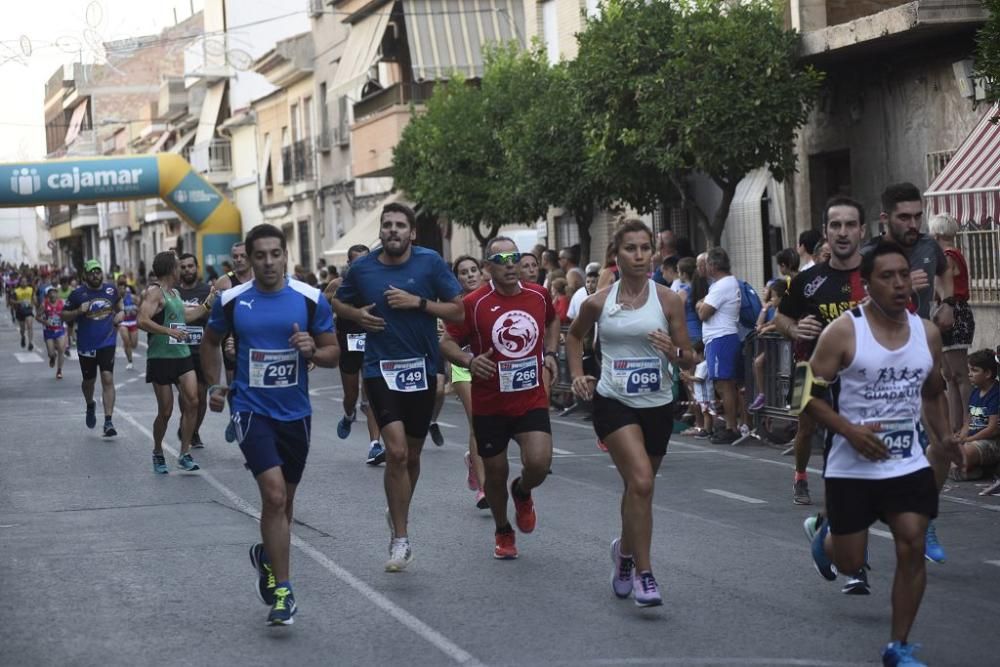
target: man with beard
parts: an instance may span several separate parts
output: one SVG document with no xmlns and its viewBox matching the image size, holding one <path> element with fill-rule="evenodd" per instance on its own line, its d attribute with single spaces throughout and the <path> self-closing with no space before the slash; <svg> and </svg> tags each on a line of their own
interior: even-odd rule
<svg viewBox="0 0 1000 667">
<path fill-rule="evenodd" d="M 413 558 L 407 530 L 409 507 L 420 472 L 420 454 L 428 432 L 436 395 L 436 371 L 440 357 L 436 319 L 462 323 L 464 315 L 460 286 L 446 263 L 434 251 L 412 245 L 416 235 L 414 211 L 405 205 L 391 202 L 382 209 L 380 227 L 381 248 L 354 262 L 333 299 L 333 307 L 338 317 L 358 322 L 367 331 L 363 369 L 365 387 L 387 451 L 384 480 L 391 533 L 390 557 L 385 566 L 387 572 L 402 572 Z"/>
<path fill-rule="evenodd" d="M 216 281 L 214 287 L 220 292 L 242 284 L 252 282 L 254 275 L 253 269 L 248 257 L 245 243 L 241 241 L 231 245 L 231 255 L 233 270 L 227 272 Z M 227 335 L 223 342 L 223 359 L 226 375 L 227 383 L 232 383 L 236 366 L 235 361 L 235 341 L 231 335 Z M 236 438 L 236 433 L 231 419 L 227 425 L 225 432 L 225 440 L 232 443 Z"/>
<path fill-rule="evenodd" d="M 105 416 L 103 435 L 107 437 L 117 436 L 112 420 L 116 395 L 113 376 L 116 345 L 116 327 L 123 321 L 122 298 L 113 284 L 103 282 L 103 272 L 99 261 L 91 259 L 84 263 L 84 284 L 71 293 L 62 314 L 63 320 L 67 322 L 78 322 L 77 341 L 79 361 L 83 378 L 82 389 L 86 404 L 86 426 L 91 429 L 96 426 L 96 404 L 94 394 L 97 372 L 100 368 L 102 390 L 102 399 Z"/>
<path fill-rule="evenodd" d="M 207 309 L 203 315 L 186 326 L 188 337 L 186 341 L 189 349 L 197 380 L 197 415 L 190 444 L 194 448 L 203 448 L 205 444 L 201 441 L 199 430 L 205 416 L 207 407 L 207 386 L 200 364 L 200 344 L 208 318 Z M 184 253 L 179 256 L 179 272 L 180 280 L 176 287 L 185 305 L 194 307 L 213 303 L 215 290 L 198 278 L 199 265 L 196 257 L 190 253 Z M 184 428 L 183 415 L 187 413 L 183 404 L 184 394 L 178 393 L 179 401 L 182 417 L 182 422 L 178 430 L 179 439 Z"/>
<path fill-rule="evenodd" d="M 882 210 L 880 219 L 886 230 L 885 236 L 871 241 L 862 248 L 862 255 L 870 252 L 882 238 L 893 241 L 900 246 L 910 262 L 912 293 L 908 310 L 925 319 L 931 319 L 942 330 L 950 329 L 954 322 L 953 280 L 940 280 L 948 270 L 947 258 L 938 243 L 931 237 L 920 231 L 923 220 L 922 194 L 913 183 L 904 182 L 887 186 L 881 197 Z M 926 453 L 934 471 L 939 493 L 946 481 L 950 465 L 948 458 L 938 451 L 939 447 L 932 442 Z M 942 564 L 946 558 L 936 534 L 935 524 L 932 520 L 927 529 L 925 554 L 928 560 Z M 935 294 L 941 299 L 941 308 L 932 316 L 931 310 Z"/>
</svg>

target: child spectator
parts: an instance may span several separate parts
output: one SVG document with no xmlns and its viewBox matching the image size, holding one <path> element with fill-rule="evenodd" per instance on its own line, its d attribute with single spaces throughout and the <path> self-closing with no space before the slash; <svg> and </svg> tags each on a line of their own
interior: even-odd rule
<svg viewBox="0 0 1000 667">
<path fill-rule="evenodd" d="M 786 292 L 788 284 L 782 277 L 771 281 L 766 288 L 764 305 L 758 317 L 756 328 L 757 336 L 776 330 L 773 322 L 782 298 Z M 746 410 L 755 412 L 763 408 L 766 402 L 764 386 L 765 353 L 761 352 L 754 358 L 754 383 L 758 393 Z"/>
<path fill-rule="evenodd" d="M 684 431 L 680 435 L 692 435 L 697 438 L 710 438 L 714 431 L 714 389 L 711 381 L 708 377 L 708 369 L 704 354 L 704 343 L 699 340 L 692 345 L 694 359 L 696 363 L 693 374 L 683 370 L 680 377 L 689 387 L 689 393 L 694 399 L 691 410 L 695 418 L 694 426 Z"/>
<path fill-rule="evenodd" d="M 553 301 L 553 305 L 557 313 L 562 324 L 569 324 L 570 320 L 568 316 L 568 311 L 570 303 L 570 298 L 567 294 L 567 280 L 564 278 L 556 278 L 551 281 L 550 291 Z"/>
<path fill-rule="evenodd" d="M 953 470 L 953 476 L 960 480 L 970 480 L 982 478 L 985 468 L 995 466 L 1000 460 L 1000 385 L 997 381 L 998 364 L 992 350 L 984 349 L 971 354 L 968 361 L 969 378 L 973 387 L 963 428 L 957 435 L 963 455 L 963 468 Z"/>
</svg>

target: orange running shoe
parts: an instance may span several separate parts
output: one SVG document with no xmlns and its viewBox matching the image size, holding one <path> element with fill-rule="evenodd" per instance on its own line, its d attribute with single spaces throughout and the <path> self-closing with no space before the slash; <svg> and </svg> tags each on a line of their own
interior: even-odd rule
<svg viewBox="0 0 1000 667">
<path fill-rule="evenodd" d="M 535 528 L 537 520 L 533 502 L 530 494 L 525 498 L 521 498 L 515 491 L 519 484 L 521 478 L 516 478 L 511 484 L 510 488 L 511 496 L 515 506 L 517 527 L 523 533 L 531 533 Z"/>
<path fill-rule="evenodd" d="M 495 533 L 495 539 L 494 558 L 500 560 L 512 560 L 517 558 L 518 554 L 515 542 L 516 538 L 515 534 L 512 528 L 508 526 L 506 530 Z"/>
</svg>

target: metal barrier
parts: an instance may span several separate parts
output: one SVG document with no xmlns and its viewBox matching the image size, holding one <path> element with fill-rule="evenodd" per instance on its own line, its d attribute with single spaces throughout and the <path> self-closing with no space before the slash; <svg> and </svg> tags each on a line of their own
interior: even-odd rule
<svg viewBox="0 0 1000 667">
<path fill-rule="evenodd" d="M 779 429 L 793 432 L 798 419 L 790 414 L 788 402 L 794 367 L 792 342 L 776 333 L 768 333 L 761 335 L 751 334 L 744 343 L 744 382 L 745 398 L 749 403 L 762 390 L 765 397 L 765 404 L 760 410 L 750 413 L 754 432 L 757 438 L 763 441 L 783 443 L 790 439 L 777 434 Z M 764 353 L 763 388 L 757 388 L 754 367 L 755 358 Z"/>
</svg>

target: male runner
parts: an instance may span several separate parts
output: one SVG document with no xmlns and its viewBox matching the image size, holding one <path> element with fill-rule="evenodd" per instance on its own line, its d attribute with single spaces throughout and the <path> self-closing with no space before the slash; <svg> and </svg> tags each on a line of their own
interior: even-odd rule
<svg viewBox="0 0 1000 667">
<path fill-rule="evenodd" d="M 357 321 L 367 331 L 363 374 L 366 390 L 387 450 L 384 480 L 391 532 L 390 557 L 385 566 L 387 572 L 401 572 L 413 558 L 408 536 L 408 511 L 420 471 L 420 455 L 428 430 L 435 397 L 437 368 L 440 355 L 435 318 L 461 323 L 464 315 L 460 286 L 449 268 L 436 252 L 412 245 L 416 235 L 414 211 L 405 205 L 390 202 L 382 210 L 380 229 L 382 248 L 353 263 L 332 303 L 338 318 Z"/>
<path fill-rule="evenodd" d="M 915 646 L 906 643 L 926 585 L 924 550 L 926 528 L 938 511 L 938 491 L 922 445 L 928 437 L 920 418 L 951 461 L 961 461 L 961 453 L 950 431 L 945 385 L 941 372 L 941 336 L 936 326 L 906 311 L 912 288 L 908 258 L 897 244 L 882 241 L 870 249 L 862 261 L 860 272 L 868 287 L 869 303 L 853 308 L 829 325 L 820 337 L 809 364 L 820 386 L 802 386 L 803 398 L 813 396 L 804 409 L 828 431 L 825 477 L 827 516 L 810 517 L 804 524 L 817 571 L 828 580 L 836 580 L 837 570 L 855 572 L 864 566 L 868 528 L 878 519 L 888 524 L 894 537 L 897 562 L 892 595 L 892 624 L 889 643 L 882 653 L 883 665 L 923 665 L 912 656 Z M 832 388 L 832 405 L 826 401 L 826 384 Z"/>
<path fill-rule="evenodd" d="M 204 448 L 199 431 L 205 417 L 207 406 L 207 386 L 200 364 L 200 345 L 205 325 L 208 320 L 208 311 L 204 310 L 197 319 L 188 323 L 186 328 L 188 335 L 187 341 L 197 381 L 197 406 L 195 423 L 191 440 L 192 448 Z M 179 275 L 180 280 L 176 288 L 186 306 L 199 307 L 204 303 L 209 302 L 210 296 L 214 294 L 214 290 L 204 282 L 199 280 L 198 273 L 199 267 L 197 258 L 192 253 L 183 253 L 178 257 Z M 183 422 L 184 406 L 181 402 L 182 422 L 178 430 L 179 437 L 184 425 Z M 184 394 L 178 394 L 179 401 L 184 401 Z"/>
<path fill-rule="evenodd" d="M 217 291 L 221 292 L 232 287 L 252 281 L 254 276 L 252 265 L 248 258 L 245 243 L 241 241 L 231 245 L 231 255 L 233 270 L 226 273 L 214 282 Z M 223 340 L 223 359 L 226 375 L 227 384 L 231 384 L 234 378 L 235 366 L 235 339 L 230 335 Z M 230 442 L 235 441 L 236 437 L 234 422 L 230 418 L 225 431 L 225 441 Z M 232 410 L 230 406 L 230 414 Z"/>
<path fill-rule="evenodd" d="M 86 426 L 91 429 L 96 426 L 96 404 L 94 400 L 94 391 L 98 369 L 100 369 L 102 389 L 102 400 L 105 417 L 102 435 L 109 437 L 117 435 L 112 419 L 116 395 L 113 376 L 116 345 L 116 327 L 123 321 L 122 298 L 113 284 L 103 282 L 103 272 L 99 261 L 91 259 L 84 262 L 84 284 L 72 292 L 62 313 L 63 320 L 67 322 L 77 322 L 77 351 L 83 379 L 82 390 L 86 404 Z"/>
<path fill-rule="evenodd" d="M 380 441 L 380 432 L 359 375 L 364 359 L 365 341 L 366 337 L 365 330 L 355 321 L 344 319 L 339 322 L 336 331 L 341 352 L 339 367 L 342 385 L 344 393 L 343 402 L 344 415 L 336 426 L 339 439 L 346 439 L 356 418 L 356 410 L 359 394 L 361 394 L 361 411 L 365 413 L 370 442 L 366 463 L 370 465 L 379 465 L 385 461 L 385 450 Z M 348 273 L 352 263 L 370 253 L 368 246 L 358 244 L 348 248 Z M 324 295 L 331 303 L 343 278 L 331 281 Z"/>
<path fill-rule="evenodd" d="M 864 230 L 864 214 L 862 204 L 848 197 L 837 195 L 827 201 L 823 218 L 823 233 L 830 243 L 832 253 L 830 262 L 813 266 L 797 274 L 781 302 L 775 320 L 776 329 L 794 342 L 794 353 L 797 361 L 808 360 L 820 332 L 843 312 L 852 308 L 865 297 L 859 271 L 861 262 L 860 245 Z M 795 466 L 793 485 L 793 503 L 803 505 L 812 504 L 809 491 L 807 469 L 812 447 L 811 442 L 816 429 L 815 424 L 807 414 L 801 414 L 794 442 Z"/>
<path fill-rule="evenodd" d="M 59 285 L 57 289 L 58 297 L 64 304 L 68 302 L 68 299 L 74 288 L 72 287 L 70 277 L 66 275 L 59 277 Z M 70 348 L 75 339 L 75 323 L 71 322 L 64 322 L 66 332 L 65 351 L 66 358 L 70 357 Z"/>
<path fill-rule="evenodd" d="M 35 302 L 35 288 L 29 281 L 28 276 L 21 276 L 17 286 L 14 290 L 15 312 L 19 327 L 20 335 L 20 344 L 23 349 L 26 345 L 27 336 L 27 347 L 30 352 L 34 349 L 33 340 L 33 329 Z"/>
<path fill-rule="evenodd" d="M 492 279 L 463 298 L 464 322 L 447 325 L 441 340 L 441 350 L 449 362 L 472 371 L 472 421 L 478 452 L 484 463 L 486 497 L 495 522 L 494 559 L 517 559 L 515 535 L 507 516 L 507 484 L 509 468 L 506 452 L 510 439 L 515 439 L 521 450 L 522 472 L 509 486 L 516 510 L 516 523 L 523 534 L 535 529 L 536 517 L 531 491 L 545 480 L 552 462 L 552 443 L 547 394 L 541 376 L 546 370 L 553 379 L 558 371 L 556 352 L 560 333 L 559 318 L 545 289 L 537 284 L 520 281 L 518 264 L 521 258 L 514 241 L 499 235 L 486 245 L 486 270 Z M 467 344 L 472 354 L 461 349 Z"/>
<path fill-rule="evenodd" d="M 271 607 L 266 621 L 270 625 L 291 625 L 297 608 L 289 578 L 290 534 L 294 497 L 308 456 L 311 427 L 311 406 L 308 391 L 307 363 L 328 367 L 337 366 L 339 354 L 330 307 L 318 290 L 286 276 L 287 258 L 286 241 L 281 230 L 267 223 L 252 228 L 246 238 L 246 249 L 254 266 L 254 280 L 224 292 L 214 305 L 202 342 L 201 359 L 205 376 L 210 383 L 209 404 L 212 411 L 221 412 L 230 393 L 232 397 L 233 420 L 247 466 L 255 477 L 261 494 L 261 542 L 250 547 L 250 557 L 256 571 L 258 596 Z M 232 385 L 220 385 L 220 345 L 224 337 L 232 332 L 237 340 L 236 373 Z"/>
<path fill-rule="evenodd" d="M 152 384 L 157 403 L 158 412 L 153 424 L 154 447 L 152 456 L 154 473 L 166 475 L 168 471 L 163 453 L 162 443 L 173 408 L 173 385 L 177 385 L 182 413 L 180 433 L 181 447 L 177 467 L 189 473 L 201 469 L 190 456 L 191 440 L 195 425 L 197 406 L 197 381 L 187 341 L 189 336 L 186 324 L 202 317 L 210 310 L 213 295 L 209 294 L 204 301 L 192 306 L 186 306 L 175 287 L 180 278 L 177 259 L 173 251 L 164 251 L 154 257 L 152 268 L 155 279 L 146 289 L 138 315 L 138 326 L 148 334 L 146 382 Z"/>
</svg>

